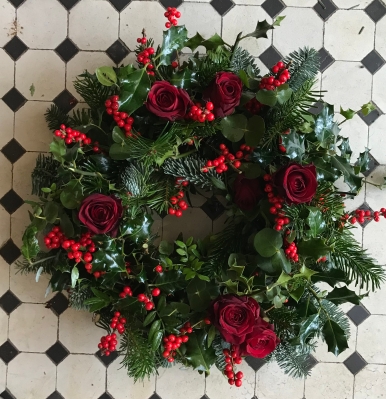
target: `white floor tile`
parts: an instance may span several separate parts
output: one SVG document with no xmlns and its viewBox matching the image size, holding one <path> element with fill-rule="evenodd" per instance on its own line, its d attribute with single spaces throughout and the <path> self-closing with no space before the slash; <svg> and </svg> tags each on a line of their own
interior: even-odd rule
<svg viewBox="0 0 386 399">
<path fill-rule="evenodd" d="M 32 188 L 31 175 L 33 170 L 36 165 L 36 159 L 39 153 L 33 152 L 26 152 L 13 166 L 13 188 L 22 198 L 26 199 L 30 199 L 34 198 L 31 193 Z M 35 115 L 35 119 L 39 117 L 41 115 Z"/>
<path fill-rule="evenodd" d="M 370 206 L 373 210 L 377 210 L 379 211 L 382 207 L 386 208 L 386 199 L 384 195 L 385 191 L 381 190 L 377 187 L 372 184 L 380 185 L 384 183 L 384 178 L 386 175 L 386 166 L 381 165 L 381 166 L 376 167 L 366 179 L 367 183 L 366 184 L 366 201 Z M 381 216 L 379 224 L 385 224 L 386 220 Z"/>
<path fill-rule="evenodd" d="M 368 248 L 368 253 L 376 259 L 378 263 L 382 265 L 386 265 L 386 254 L 384 250 L 384 239 L 386 232 L 386 224 L 384 219 L 377 223 L 372 221 L 368 224 L 364 230 L 363 243 L 364 248 Z"/>
<path fill-rule="evenodd" d="M 5 364 L 1 359 L 0 362 L 0 390 L 3 392 L 5 390 L 6 382 L 6 376 L 7 368 Z"/>
<path fill-rule="evenodd" d="M 0 208 L 0 223 L 1 227 L 0 232 L 0 245 L 1 245 L 7 241 L 9 237 L 10 233 L 10 225 L 11 219 L 9 214 L 1 205 Z"/>
<path fill-rule="evenodd" d="M 1 257 L 0 260 L 0 274 L 2 277 L 0 280 L 0 296 L 2 296 L 9 288 L 9 266 Z"/>
<path fill-rule="evenodd" d="M 2 184 L 0 186 L 0 198 L 10 190 L 12 186 L 12 165 L 5 156 L 1 153 L 0 154 L 0 180 Z"/>
<path fill-rule="evenodd" d="M 373 98 L 372 98 L 375 104 L 380 108 L 382 112 L 386 113 L 386 99 L 383 93 L 382 89 L 386 83 L 386 67 L 382 67 L 378 72 L 376 72 L 373 78 Z"/>
<path fill-rule="evenodd" d="M 377 161 L 381 164 L 386 164 L 386 155 L 384 149 L 385 127 L 386 119 L 386 115 L 382 115 L 370 126 L 369 133 L 369 146 L 371 153 Z"/>
<path fill-rule="evenodd" d="M 378 289 L 374 292 L 370 292 L 369 296 L 362 299 L 362 303 L 369 311 L 373 316 L 375 314 L 386 315 L 386 309 L 384 305 L 386 298 L 385 285 L 384 287 L 384 283 L 381 288 L 382 289 Z M 385 271 L 386 273 L 386 269 L 385 267 Z M 382 319 L 378 320 L 382 321 Z"/>
<path fill-rule="evenodd" d="M 9 317 L 1 308 L 0 310 L 0 343 L 2 344 L 7 340 L 8 334 L 8 323 Z M 1 377 L 1 371 L 0 373 L 0 379 Z M 1 364 L 1 359 L 0 362 Z"/>
<path fill-rule="evenodd" d="M 1 117 L 0 132 L 0 146 L 1 148 L 5 145 L 12 139 L 13 135 L 14 118 L 14 114 L 12 110 L 2 101 L 0 103 L 0 113 Z M 2 153 L 0 158 L 3 157 Z"/>
<path fill-rule="evenodd" d="M 372 315 L 363 322 L 358 328 L 357 346 L 357 350 L 368 363 L 386 363 L 386 356 L 384 339 L 386 332 L 386 316 L 380 315 Z"/>
<path fill-rule="evenodd" d="M 354 7 L 354 9 L 363 9 L 367 7 L 371 2 L 372 4 L 372 0 L 334 0 L 334 4 L 336 4 L 339 8 L 348 9 Z"/>
<path fill-rule="evenodd" d="M 21 207 L 12 214 L 10 219 L 11 221 L 11 237 L 16 245 L 20 248 L 22 244 L 22 240 L 23 234 L 26 228 L 30 223 L 29 215 L 28 214 L 28 210 L 32 210 L 30 206 L 24 203 Z"/>
<path fill-rule="evenodd" d="M 355 399 L 383 399 L 386 383 L 386 366 L 382 365 L 373 365 L 369 364 L 357 375 L 355 379 L 354 394 Z"/>
<path fill-rule="evenodd" d="M 386 34 L 386 19 L 384 18 L 379 21 L 378 21 L 375 34 L 375 49 L 379 52 L 381 56 L 385 58 L 386 56 L 386 43 L 384 39 Z"/>
<path fill-rule="evenodd" d="M 0 76 L 0 95 L 1 97 L 6 93 L 13 87 L 14 75 L 14 63 L 13 61 L 4 50 L 0 49 L 0 63 L 2 66 L 2 72 Z"/>
<path fill-rule="evenodd" d="M 16 15 L 14 7 L 6 0 L 0 0 L 0 27 L 1 25 L 0 34 L 0 46 L 3 47 L 8 41 L 12 39 L 12 33 L 14 32 L 13 28 L 13 24 Z"/>
</svg>

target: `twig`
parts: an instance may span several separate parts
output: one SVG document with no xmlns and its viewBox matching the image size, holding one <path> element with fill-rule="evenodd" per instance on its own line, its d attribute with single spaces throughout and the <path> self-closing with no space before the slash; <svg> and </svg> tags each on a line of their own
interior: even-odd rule
<svg viewBox="0 0 386 399">
<path fill-rule="evenodd" d="M 364 26 L 362 26 L 362 28 L 360 30 L 358 34 L 360 35 L 363 31 L 364 30 Z"/>
</svg>

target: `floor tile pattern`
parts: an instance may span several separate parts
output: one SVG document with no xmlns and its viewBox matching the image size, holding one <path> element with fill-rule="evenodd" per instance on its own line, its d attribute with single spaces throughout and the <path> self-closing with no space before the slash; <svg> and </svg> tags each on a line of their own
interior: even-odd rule
<svg viewBox="0 0 386 399">
<path fill-rule="evenodd" d="M 136 38 L 144 27 L 159 40 L 164 21 L 163 12 L 168 6 L 179 7 L 192 34 L 198 29 L 205 38 L 217 32 L 232 41 L 238 31 L 253 29 L 257 19 L 272 21 L 277 15 L 287 15 L 281 27 L 269 33 L 269 39 L 256 42 L 252 39 L 244 43 L 263 73 L 274 63 L 298 47 L 307 45 L 316 47 L 321 57 L 320 88 L 328 91 L 324 98 L 337 106 L 356 108 L 371 99 L 377 109 L 365 117 L 361 113 L 348 123 L 342 133 L 350 137 L 355 155 L 366 146 L 371 149 L 371 170 L 365 174 L 370 183 L 381 183 L 386 173 L 385 139 L 386 105 L 384 90 L 386 83 L 386 4 L 380 0 L 0 0 L 0 62 L 3 66 L 0 81 L 0 222 L 2 227 L 0 241 L 0 399 L 176 399 L 182 396 L 187 399 L 276 399 L 281 396 L 290 399 L 383 399 L 386 383 L 386 359 L 384 341 L 386 331 L 385 290 L 364 299 L 362 304 L 345 308 L 352 327 L 350 349 L 337 358 L 320 348 L 308 360 L 313 375 L 306 380 L 293 380 L 284 375 L 277 366 L 259 359 L 247 358 L 242 367 L 245 377 L 241 390 L 230 388 L 216 369 L 208 379 L 197 373 L 177 368 L 162 370 L 158 376 L 135 385 L 120 367 L 120 356 L 102 357 L 95 349 L 102 331 L 93 325 L 90 314 L 69 309 L 67 296 L 61 292 L 44 296 L 47 281 L 43 275 L 36 284 L 33 277 L 15 274 L 14 262 L 19 258 L 22 231 L 28 220 L 27 207 L 22 200 L 30 191 L 29 176 L 38 153 L 44 151 L 51 137 L 43 123 L 42 114 L 52 101 L 66 111 L 83 105 L 72 85 L 74 78 L 86 68 L 91 71 L 102 65 L 119 65 L 133 61 Z M 193 207 L 184 215 L 185 234 L 204 234 L 222 229 L 226 219 L 225 208 L 219 199 L 206 194 L 192 198 Z M 359 226 L 355 234 L 381 263 L 386 266 L 386 257 L 382 249 L 386 224 L 372 222 Z M 385 205 L 378 189 L 368 184 L 349 208 L 378 209 Z M 173 218 L 166 216 L 156 221 L 159 234 L 171 240 Z M 317 103 L 311 112 L 320 110 Z"/>
</svg>

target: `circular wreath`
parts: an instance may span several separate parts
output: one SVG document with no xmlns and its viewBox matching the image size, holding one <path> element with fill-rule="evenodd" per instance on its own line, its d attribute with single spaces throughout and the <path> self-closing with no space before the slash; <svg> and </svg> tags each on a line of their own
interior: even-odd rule
<svg viewBox="0 0 386 399">
<path fill-rule="evenodd" d="M 75 88 L 89 106 L 67 115 L 54 105 L 46 113 L 48 126 L 55 131 L 49 156 L 39 155 L 32 178 L 37 201 L 27 201 L 32 206 L 31 221 L 24 234 L 22 252 L 25 258 L 19 265 L 24 272 L 50 273 L 50 288 L 55 291 L 68 290 L 71 307 L 90 310 L 106 333 L 96 345 L 105 356 L 119 349 L 129 373 L 136 381 L 156 372 L 158 368 L 177 362 L 206 373 L 214 363 L 222 371 L 231 385 L 241 386 L 243 374 L 236 369 L 244 356 L 275 359 L 289 373 L 297 376 L 307 374 L 307 354 L 313 350 L 315 340 L 322 336 L 331 352 L 337 355 L 347 348 L 348 322 L 338 306 L 346 301 L 358 304 L 362 297 L 346 287 L 352 282 L 370 289 L 378 288 L 385 277 L 382 269 L 361 249 L 350 230 L 354 223 L 386 216 L 386 210 L 345 212 L 343 200 L 359 192 L 369 160 L 367 150 L 361 153 L 355 165 L 350 164 L 351 152 L 348 139 L 341 136 L 332 106 L 324 103 L 320 112 L 313 112 L 312 106 L 321 96 L 312 89 L 318 69 L 318 53 L 313 49 L 301 49 L 275 64 L 266 76 L 261 77 L 253 57 L 239 45 L 247 37 L 260 38 L 280 23 L 282 16 L 272 24 L 258 21 L 255 32 L 238 35 L 233 45 L 228 45 L 217 35 L 205 40 L 198 34 L 189 38 L 186 28 L 176 22 L 181 13 L 170 7 L 165 15 L 168 19 L 162 45 L 155 50 L 144 32 L 136 50 L 138 66 L 100 67 L 93 75 L 86 71 L 75 81 Z M 189 205 L 189 193 L 196 193 L 196 188 L 213 190 L 227 198 L 229 220 L 224 230 L 203 240 L 179 237 L 174 243 L 162 241 L 156 246 L 151 230 L 153 212 L 181 217 Z M 188 61 L 180 62 L 179 53 L 186 46 L 194 52 L 200 45 L 206 48 L 206 54 L 193 54 Z M 355 117 L 355 110 L 340 111 L 345 120 Z M 343 176 L 347 191 L 339 191 L 335 184 Z M 318 282 L 328 283 L 332 289 L 323 291 L 318 288 Z M 365 104 L 361 111 L 365 114 L 372 110 L 371 104 Z"/>
</svg>

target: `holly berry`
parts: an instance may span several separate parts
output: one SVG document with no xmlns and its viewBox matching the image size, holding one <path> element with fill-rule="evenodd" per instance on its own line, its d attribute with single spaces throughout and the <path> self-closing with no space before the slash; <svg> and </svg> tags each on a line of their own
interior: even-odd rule
<svg viewBox="0 0 386 399">
<path fill-rule="evenodd" d="M 161 265 L 157 265 L 154 270 L 158 273 L 162 273 L 163 271 L 163 267 Z"/>
<path fill-rule="evenodd" d="M 267 76 L 262 78 L 258 88 L 262 89 L 269 90 L 274 90 L 278 87 L 285 83 L 290 79 L 290 75 L 288 70 L 283 62 L 280 61 L 274 65 L 271 69 L 273 76 Z"/>
<path fill-rule="evenodd" d="M 156 297 L 160 295 L 161 291 L 159 288 L 154 288 L 152 291 L 152 296 L 155 296 Z"/>
</svg>

